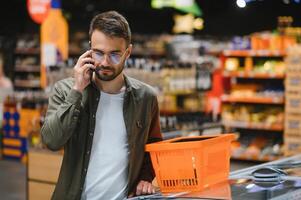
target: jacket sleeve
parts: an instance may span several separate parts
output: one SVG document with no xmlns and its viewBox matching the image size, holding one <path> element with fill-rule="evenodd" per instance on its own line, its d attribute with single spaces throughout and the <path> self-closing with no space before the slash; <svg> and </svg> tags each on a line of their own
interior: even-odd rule
<svg viewBox="0 0 301 200">
<path fill-rule="evenodd" d="M 160 115 L 157 98 L 155 96 L 153 103 L 152 116 L 148 139 L 147 143 L 151 143 L 155 142 L 162 141 L 162 137 L 160 125 Z M 154 179 L 155 175 L 153 167 L 151 161 L 149 152 L 145 152 L 143 163 L 140 173 L 139 178 L 139 180 L 144 180 L 150 182 Z"/>
<path fill-rule="evenodd" d="M 67 142 L 70 138 L 76 127 L 77 122 L 80 114 L 80 106 L 82 95 L 81 93 L 75 90 L 71 89 L 70 88 L 68 92 L 63 90 L 60 84 L 55 84 L 53 93 L 49 99 L 48 109 L 46 115 L 45 123 L 43 125 L 41 129 L 42 140 L 45 145 L 51 150 L 55 151 L 61 149 Z"/>
</svg>

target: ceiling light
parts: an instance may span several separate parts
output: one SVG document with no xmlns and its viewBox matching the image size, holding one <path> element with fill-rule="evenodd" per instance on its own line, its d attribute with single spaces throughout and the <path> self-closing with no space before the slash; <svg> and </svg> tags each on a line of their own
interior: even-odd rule
<svg viewBox="0 0 301 200">
<path fill-rule="evenodd" d="M 246 1 L 244 0 L 237 0 L 236 3 L 238 7 L 242 8 L 246 7 Z"/>
</svg>

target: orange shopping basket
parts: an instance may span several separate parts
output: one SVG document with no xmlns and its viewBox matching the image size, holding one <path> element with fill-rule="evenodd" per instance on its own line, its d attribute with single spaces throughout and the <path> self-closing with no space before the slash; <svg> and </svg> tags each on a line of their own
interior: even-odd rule
<svg viewBox="0 0 301 200">
<path fill-rule="evenodd" d="M 146 145 L 146 151 L 150 152 L 151 159 L 159 186 L 162 192 L 198 191 L 199 191 L 209 186 L 222 181 L 227 180 L 230 168 L 230 145 L 232 140 L 234 140 L 234 134 L 220 134 L 222 135 L 187 137 L 182 137 Z"/>
</svg>

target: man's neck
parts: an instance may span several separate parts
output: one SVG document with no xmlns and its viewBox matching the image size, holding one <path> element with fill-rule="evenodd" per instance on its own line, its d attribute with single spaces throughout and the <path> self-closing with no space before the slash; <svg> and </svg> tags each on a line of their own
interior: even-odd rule
<svg viewBox="0 0 301 200">
<path fill-rule="evenodd" d="M 125 82 L 123 74 L 121 73 L 120 75 L 113 80 L 109 81 L 103 81 L 99 79 L 95 76 L 94 77 L 94 81 L 97 87 L 102 91 L 106 93 L 112 94 L 116 94 L 120 92 L 122 87 L 125 85 Z"/>
</svg>

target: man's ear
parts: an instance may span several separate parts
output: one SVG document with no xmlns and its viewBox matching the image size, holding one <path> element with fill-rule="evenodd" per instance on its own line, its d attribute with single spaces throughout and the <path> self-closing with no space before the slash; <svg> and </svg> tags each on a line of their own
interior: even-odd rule
<svg viewBox="0 0 301 200">
<path fill-rule="evenodd" d="M 134 45 L 130 44 L 127 49 L 127 53 L 126 58 L 127 60 L 130 56 L 132 51 L 133 46 Z"/>
</svg>

